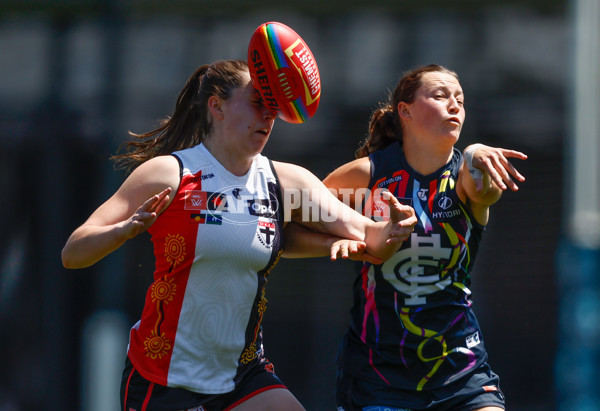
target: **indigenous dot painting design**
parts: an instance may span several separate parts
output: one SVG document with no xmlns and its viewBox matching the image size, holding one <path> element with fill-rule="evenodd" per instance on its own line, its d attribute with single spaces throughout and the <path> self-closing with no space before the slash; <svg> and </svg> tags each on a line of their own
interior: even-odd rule
<svg viewBox="0 0 600 411">
<path fill-rule="evenodd" d="M 165 243 L 165 257 L 167 262 L 171 264 L 170 272 L 172 271 L 175 265 L 182 262 L 185 256 L 185 240 L 183 236 L 179 235 L 173 235 L 169 234 L 166 238 Z"/>
<path fill-rule="evenodd" d="M 173 278 L 169 278 L 165 275 L 151 285 L 150 294 L 152 303 L 156 304 L 157 319 L 154 328 L 144 342 L 144 348 L 148 357 L 152 359 L 161 359 L 172 349 L 172 343 L 170 339 L 166 337 L 165 333 L 161 333 L 160 327 L 164 318 L 164 307 L 174 300 L 173 299 L 177 291 L 177 287 Z M 169 270 L 169 274 L 176 265 L 182 262 L 186 254 L 185 247 L 185 240 L 183 236 L 177 234 L 173 235 L 169 234 L 165 240 L 165 260 L 172 265 Z"/>
<path fill-rule="evenodd" d="M 145 339 L 144 343 L 145 349 L 148 357 L 152 359 L 162 358 L 171 348 L 171 344 L 170 340 L 166 337 L 164 333 L 159 335 L 156 330 L 152 330 L 150 336 Z"/>
</svg>

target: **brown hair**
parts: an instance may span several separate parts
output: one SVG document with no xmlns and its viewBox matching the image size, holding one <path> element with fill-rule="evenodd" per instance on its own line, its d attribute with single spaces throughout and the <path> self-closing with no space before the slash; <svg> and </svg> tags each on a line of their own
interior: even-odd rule
<svg viewBox="0 0 600 411">
<path fill-rule="evenodd" d="M 203 141 L 204 137 L 210 132 L 212 125 L 209 118 L 207 105 L 209 97 L 213 95 L 224 101 L 230 97 L 233 89 L 241 87 L 246 79 L 243 73 L 248 73 L 248 66 L 245 61 L 237 60 L 222 60 L 209 65 L 204 65 L 198 68 L 190 77 L 181 91 L 177 99 L 174 113 L 161 121 L 159 127 L 146 133 L 138 134 L 128 132 L 137 139 L 126 142 L 119 148 L 125 148 L 127 152 L 110 157 L 115 163 L 115 167 L 131 171 L 142 163 L 156 156 L 169 154 L 175 151 L 195 146 Z"/>
<path fill-rule="evenodd" d="M 458 79 L 458 75 L 454 72 L 442 66 L 434 64 L 430 64 L 404 73 L 398 82 L 393 92 L 389 93 L 387 101 L 380 104 L 378 108 L 372 113 L 369 125 L 369 132 L 367 137 L 354 155 L 358 158 L 364 157 L 375 151 L 383 149 L 396 141 L 402 141 L 402 127 L 397 109 L 399 103 L 404 102 L 409 104 L 413 102 L 417 91 L 421 85 L 421 78 L 425 73 L 434 72 L 443 72 L 452 75 Z"/>
</svg>

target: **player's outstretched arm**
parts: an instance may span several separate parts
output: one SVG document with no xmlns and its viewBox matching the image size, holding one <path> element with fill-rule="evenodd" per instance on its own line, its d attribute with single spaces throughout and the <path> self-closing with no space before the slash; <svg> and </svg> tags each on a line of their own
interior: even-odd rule
<svg viewBox="0 0 600 411">
<path fill-rule="evenodd" d="M 390 220 L 386 222 L 375 222 L 360 214 L 337 199 L 324 185 L 319 179 L 307 170 L 301 167 L 285 163 L 274 162 L 283 189 L 284 215 L 288 221 L 292 221 L 305 226 L 316 232 L 333 235 L 344 239 L 361 241 L 365 242 L 367 253 L 378 258 L 385 259 L 390 257 L 399 247 L 402 241 L 409 235 L 417 221 L 412 208 L 401 205 L 392 195 L 384 196 L 384 201 L 388 202 L 392 210 Z"/>
<path fill-rule="evenodd" d="M 138 167 L 125 181 L 115 194 L 95 210 L 89 218 L 71 234 L 64 247 L 61 254 L 62 261 L 64 268 L 84 268 L 94 264 L 118 248 L 129 239 L 134 237 L 147 230 L 154 222 L 158 216 L 168 205 L 171 200 L 171 187 L 178 187 L 178 162 L 172 157 L 166 156 L 152 159 Z"/>
</svg>

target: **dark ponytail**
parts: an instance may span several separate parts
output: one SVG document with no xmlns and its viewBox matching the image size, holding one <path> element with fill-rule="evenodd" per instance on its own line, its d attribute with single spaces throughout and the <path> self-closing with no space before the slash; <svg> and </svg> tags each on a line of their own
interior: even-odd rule
<svg viewBox="0 0 600 411">
<path fill-rule="evenodd" d="M 373 112 L 369 124 L 369 134 L 367 138 L 355 153 L 356 158 L 366 157 L 373 152 L 384 148 L 396 141 L 401 141 L 401 129 L 398 118 L 395 111 L 389 103 L 380 107 Z"/>
<path fill-rule="evenodd" d="M 130 171 L 151 158 L 198 145 L 211 130 L 212 125 L 208 113 L 208 100 L 210 96 L 214 95 L 224 101 L 230 97 L 232 90 L 243 85 L 248 71 L 247 63 L 239 60 L 226 60 L 199 67 L 190 77 L 181 91 L 177 99 L 174 113 L 161 121 L 159 127 L 148 132 L 139 134 L 129 132 L 136 140 L 126 142 L 120 148 L 125 148 L 126 152 L 112 156 L 116 168 L 124 169 Z"/>
</svg>

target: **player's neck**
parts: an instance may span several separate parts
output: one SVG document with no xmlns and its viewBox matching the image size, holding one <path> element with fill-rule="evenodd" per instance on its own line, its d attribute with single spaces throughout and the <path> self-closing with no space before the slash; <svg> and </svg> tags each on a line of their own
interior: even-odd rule
<svg viewBox="0 0 600 411">
<path fill-rule="evenodd" d="M 203 144 L 204 144 L 206 148 L 219 163 L 232 174 L 238 176 L 242 176 L 246 174 L 252 165 L 253 157 L 249 156 L 240 156 L 235 150 L 229 150 L 221 144 L 211 144 L 211 141 L 207 139 Z"/>
<path fill-rule="evenodd" d="M 408 163 L 415 171 L 424 176 L 426 176 L 433 173 L 449 162 L 452 159 L 453 149 L 451 146 L 449 149 L 440 147 L 421 147 L 421 144 L 406 142 L 403 146 L 405 156 Z"/>
</svg>

